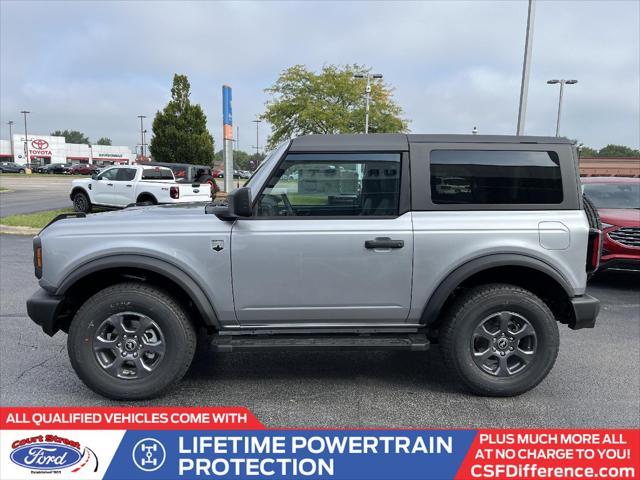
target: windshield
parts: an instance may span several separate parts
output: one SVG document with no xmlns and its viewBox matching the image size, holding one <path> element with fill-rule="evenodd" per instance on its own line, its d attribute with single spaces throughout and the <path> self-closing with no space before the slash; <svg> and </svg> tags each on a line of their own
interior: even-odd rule
<svg viewBox="0 0 640 480">
<path fill-rule="evenodd" d="M 640 209 L 640 183 L 621 183 L 617 184 L 613 183 L 602 184 L 594 183 L 583 184 L 584 192 L 597 208 L 606 209 Z"/>
</svg>

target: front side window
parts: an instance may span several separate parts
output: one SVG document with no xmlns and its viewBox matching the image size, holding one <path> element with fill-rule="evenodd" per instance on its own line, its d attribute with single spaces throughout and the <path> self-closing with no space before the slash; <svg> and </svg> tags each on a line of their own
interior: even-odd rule
<svg viewBox="0 0 640 480">
<path fill-rule="evenodd" d="M 99 175 L 98 180 L 115 180 L 117 176 L 118 172 L 118 168 L 111 168 Z"/>
<path fill-rule="evenodd" d="M 289 154 L 269 182 L 256 204 L 256 216 L 262 217 L 311 216 L 397 216 L 400 191 L 401 155 L 393 153 L 370 153 L 336 154 L 316 153 L 318 154 Z"/>
<path fill-rule="evenodd" d="M 436 150 L 431 152 L 430 164 L 431 178 L 431 197 L 434 204 L 559 204 L 563 201 L 562 180 L 558 155 L 554 152 L 539 151 L 467 150 Z"/>
</svg>

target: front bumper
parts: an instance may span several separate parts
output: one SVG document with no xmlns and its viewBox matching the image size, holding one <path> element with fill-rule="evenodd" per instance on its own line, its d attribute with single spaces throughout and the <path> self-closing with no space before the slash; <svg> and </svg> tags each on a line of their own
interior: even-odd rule
<svg viewBox="0 0 640 480">
<path fill-rule="evenodd" d="M 596 318 L 600 309 L 600 303 L 598 299 L 585 294 L 581 296 L 572 298 L 570 300 L 574 311 L 573 321 L 569 323 L 569 327 L 575 330 L 585 328 L 592 328 L 595 326 Z"/>
<path fill-rule="evenodd" d="M 61 323 L 64 298 L 56 296 L 43 289 L 38 289 L 27 301 L 27 311 L 28 315 L 35 323 L 39 325 L 46 334 L 53 336 L 60 328 Z"/>
</svg>

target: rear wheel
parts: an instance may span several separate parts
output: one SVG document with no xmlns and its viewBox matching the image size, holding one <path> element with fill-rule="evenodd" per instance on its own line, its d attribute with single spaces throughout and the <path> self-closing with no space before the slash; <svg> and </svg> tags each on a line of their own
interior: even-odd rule
<svg viewBox="0 0 640 480">
<path fill-rule="evenodd" d="M 18 173 L 23 174 L 25 173 L 25 170 L 24 169 L 20 169 Z"/>
<path fill-rule="evenodd" d="M 73 205 L 75 212 L 90 213 L 92 209 L 92 205 L 87 195 L 83 192 L 77 192 L 73 197 Z"/>
<path fill-rule="evenodd" d="M 70 327 L 67 345 L 72 366 L 78 375 L 89 388 L 106 397 L 117 400 L 138 400 L 159 396 L 177 384 L 187 371 L 192 361 L 196 345 L 196 334 L 182 307 L 169 295 L 159 289 L 140 283 L 123 283 L 106 288 L 87 300 L 74 317 Z"/>
<path fill-rule="evenodd" d="M 149 194 L 144 194 L 139 196 L 136 202 L 137 204 L 148 205 L 155 205 L 158 203 L 156 198 Z"/>
<path fill-rule="evenodd" d="M 533 388 L 545 378 L 555 363 L 559 347 L 559 336 L 557 323 L 552 313 L 544 302 L 530 291 L 508 284 L 494 284 L 474 287 L 460 297 L 452 307 L 441 331 L 441 349 L 446 364 L 462 381 L 468 389 L 477 394 L 491 396 L 511 396 L 523 393 Z"/>
</svg>

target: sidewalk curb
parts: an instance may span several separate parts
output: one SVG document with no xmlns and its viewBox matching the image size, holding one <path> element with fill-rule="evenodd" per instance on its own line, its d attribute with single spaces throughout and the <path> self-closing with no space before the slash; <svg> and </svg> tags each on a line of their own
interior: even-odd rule
<svg viewBox="0 0 640 480">
<path fill-rule="evenodd" d="M 34 236 L 38 234 L 41 229 L 31 227 L 13 226 L 6 225 L 0 224 L 0 234 L 22 235 L 27 236 Z"/>
</svg>

